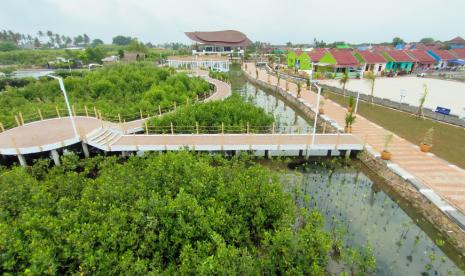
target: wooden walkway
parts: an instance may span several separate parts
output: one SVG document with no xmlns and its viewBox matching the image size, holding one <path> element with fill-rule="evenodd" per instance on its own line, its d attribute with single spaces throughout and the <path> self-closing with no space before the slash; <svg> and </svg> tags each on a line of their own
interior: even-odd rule
<svg viewBox="0 0 465 276">
<path fill-rule="evenodd" d="M 463 212 L 465 212 L 465 171 L 430 153 L 424 153 L 420 151 L 418 146 L 411 143 L 402 138 L 395 135 L 392 143 L 390 147 L 392 154 L 392 163 L 396 165 L 405 171 L 404 178 L 415 177 L 452 205 Z M 389 132 L 380 126 L 375 124 L 362 116 L 357 114 L 357 119 L 353 126 L 353 134 L 357 136 L 362 140 L 366 142 L 368 150 L 376 155 L 383 149 L 384 137 Z M 338 104 L 329 100 L 325 100 L 325 115 L 335 121 L 341 126 L 345 126 L 345 119 L 346 109 Z M 316 106 L 316 94 L 306 89 L 306 85 L 302 84 L 301 99 L 312 106 Z M 276 85 L 278 80 L 275 76 L 267 74 L 266 70 L 259 70 L 259 79 L 266 82 L 270 79 L 270 83 Z M 247 72 L 251 77 L 255 78 L 256 74 L 256 69 L 254 63 L 247 63 Z M 289 91 L 297 97 L 297 85 L 293 83 L 289 82 Z M 286 80 L 280 80 L 280 87 L 285 89 L 286 84 Z"/>
</svg>

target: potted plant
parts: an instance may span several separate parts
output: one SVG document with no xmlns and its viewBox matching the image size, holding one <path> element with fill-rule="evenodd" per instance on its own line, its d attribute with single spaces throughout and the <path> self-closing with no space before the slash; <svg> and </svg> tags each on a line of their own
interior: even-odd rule
<svg viewBox="0 0 465 276">
<path fill-rule="evenodd" d="M 324 114 L 324 107 L 325 103 L 324 99 L 320 99 L 319 106 L 319 114 Z"/>
<path fill-rule="evenodd" d="M 433 145 L 433 139 L 434 129 L 432 126 L 425 134 L 420 144 L 420 150 L 423 152 L 429 152 L 431 149 Z"/>
<path fill-rule="evenodd" d="M 389 133 L 385 135 L 384 142 L 384 148 L 382 152 L 381 153 L 381 158 L 384 160 L 390 160 L 392 155 L 392 153 L 388 151 L 389 146 L 392 141 L 393 137 L 393 134 L 391 133 Z"/>
<path fill-rule="evenodd" d="M 355 104 L 355 100 L 353 96 L 351 96 L 349 97 L 348 106 L 348 112 L 353 112 L 353 109 Z"/>
<path fill-rule="evenodd" d="M 345 123 L 346 123 L 345 130 L 346 133 L 351 133 L 352 131 L 352 124 L 355 122 L 356 116 L 354 116 L 352 112 L 348 112 L 347 114 L 346 112 Z"/>
</svg>

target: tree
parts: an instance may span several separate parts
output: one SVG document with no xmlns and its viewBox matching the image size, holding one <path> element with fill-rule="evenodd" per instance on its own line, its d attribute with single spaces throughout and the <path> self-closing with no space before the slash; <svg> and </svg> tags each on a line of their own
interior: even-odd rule
<svg viewBox="0 0 465 276">
<path fill-rule="evenodd" d="M 392 44 L 394 46 L 395 46 L 399 44 L 405 44 L 405 41 L 399 37 L 395 37 L 394 39 L 393 37 Z"/>
<path fill-rule="evenodd" d="M 374 97 L 374 90 L 376 78 L 377 78 L 375 74 L 371 71 L 370 71 L 366 73 L 365 72 L 364 76 L 369 83 L 370 84 L 371 94 L 371 102 L 373 105 Z"/>
<path fill-rule="evenodd" d="M 83 41 L 85 45 L 88 45 L 90 41 L 90 39 L 88 35 L 84 33 L 83 36 Z"/>
<path fill-rule="evenodd" d="M 424 117 L 423 112 L 423 106 L 426 100 L 428 93 L 428 86 L 425 84 L 423 84 L 423 90 L 424 90 L 419 100 L 419 105 L 416 114 L 419 117 Z"/>
<path fill-rule="evenodd" d="M 345 88 L 348 81 L 350 80 L 348 74 L 346 73 L 344 73 L 339 81 L 339 82 L 342 86 L 343 94 L 345 97 Z"/>
<path fill-rule="evenodd" d="M 435 41 L 434 39 L 430 37 L 425 37 L 427 38 L 423 38 L 419 41 L 422 43 L 427 44 L 434 43 Z"/>
<path fill-rule="evenodd" d="M 126 47 L 126 51 L 131 52 L 136 52 L 147 53 L 148 51 L 146 46 L 141 42 L 140 42 L 136 39 L 132 39 L 128 46 Z"/>
<path fill-rule="evenodd" d="M 99 39 L 93 39 L 91 45 L 91 47 L 97 47 L 95 46 L 100 45 L 104 44 L 103 40 Z"/>
<path fill-rule="evenodd" d="M 77 45 L 81 45 L 84 41 L 84 39 L 82 35 L 78 35 L 78 36 L 74 38 L 74 44 Z"/>
<path fill-rule="evenodd" d="M 12 51 L 16 49 L 17 49 L 17 47 L 14 43 L 10 42 L 0 42 L 0 51 L 6 52 L 7 51 Z"/>
<path fill-rule="evenodd" d="M 292 42 L 287 42 L 286 45 L 288 47 L 292 47 L 293 46 Z"/>
<path fill-rule="evenodd" d="M 91 62 L 103 63 L 102 62 L 101 60 L 106 56 L 106 52 L 100 47 L 96 47 L 94 48 L 86 48 L 85 51 L 85 61 L 90 63 Z"/>
<path fill-rule="evenodd" d="M 118 35 L 112 39 L 112 44 L 121 45 L 129 45 L 131 43 L 132 39 L 131 37 L 127 36 Z"/>
<path fill-rule="evenodd" d="M 38 38 L 36 38 L 38 37 L 34 38 L 34 47 L 36 48 L 40 48 L 41 46 L 41 44 Z"/>
</svg>

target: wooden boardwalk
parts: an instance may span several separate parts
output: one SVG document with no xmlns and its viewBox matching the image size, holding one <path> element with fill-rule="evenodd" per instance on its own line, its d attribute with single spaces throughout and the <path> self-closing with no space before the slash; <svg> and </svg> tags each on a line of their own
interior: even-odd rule
<svg viewBox="0 0 465 276">
<path fill-rule="evenodd" d="M 418 179 L 429 188 L 439 195 L 445 200 L 463 212 L 465 212 L 465 171 L 430 153 L 424 153 L 420 151 L 418 146 L 411 143 L 400 137 L 395 135 L 390 148 L 393 156 L 391 161 L 407 173 L 404 176 L 408 178 L 410 175 Z M 353 126 L 353 134 L 365 141 L 370 152 L 377 154 L 383 149 L 384 137 L 389 132 L 380 126 L 375 124 L 362 116 L 357 114 L 357 119 Z M 325 115 L 335 121 L 341 126 L 345 126 L 345 119 L 346 109 L 338 104 L 329 100 L 325 100 Z M 313 106 L 316 106 L 316 99 L 317 95 L 306 88 L 305 85 L 302 85 L 301 100 Z M 264 70 L 259 70 L 259 79 L 266 82 L 270 79 L 270 83 L 276 85 L 278 80 L 274 75 L 270 75 Z M 251 77 L 256 78 L 255 65 L 252 63 L 247 63 L 247 72 Z M 297 85 L 293 83 L 289 82 L 289 91 L 297 97 Z M 286 80 L 280 80 L 280 87 L 285 89 L 286 84 Z"/>
</svg>

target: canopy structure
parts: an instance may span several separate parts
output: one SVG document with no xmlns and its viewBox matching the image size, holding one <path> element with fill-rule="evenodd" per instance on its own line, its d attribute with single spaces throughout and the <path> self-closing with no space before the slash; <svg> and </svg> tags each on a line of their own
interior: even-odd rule
<svg viewBox="0 0 465 276">
<path fill-rule="evenodd" d="M 187 32 L 185 33 L 191 40 L 201 44 L 207 45 L 218 46 L 241 47 L 246 47 L 253 43 L 246 35 L 241 32 L 234 30 L 225 30 L 223 31 L 201 32 L 195 31 L 197 32 Z"/>
<path fill-rule="evenodd" d="M 459 59 L 454 59 L 456 60 L 452 60 L 448 62 L 453 63 L 464 66 L 465 64 L 465 60 Z"/>
</svg>

